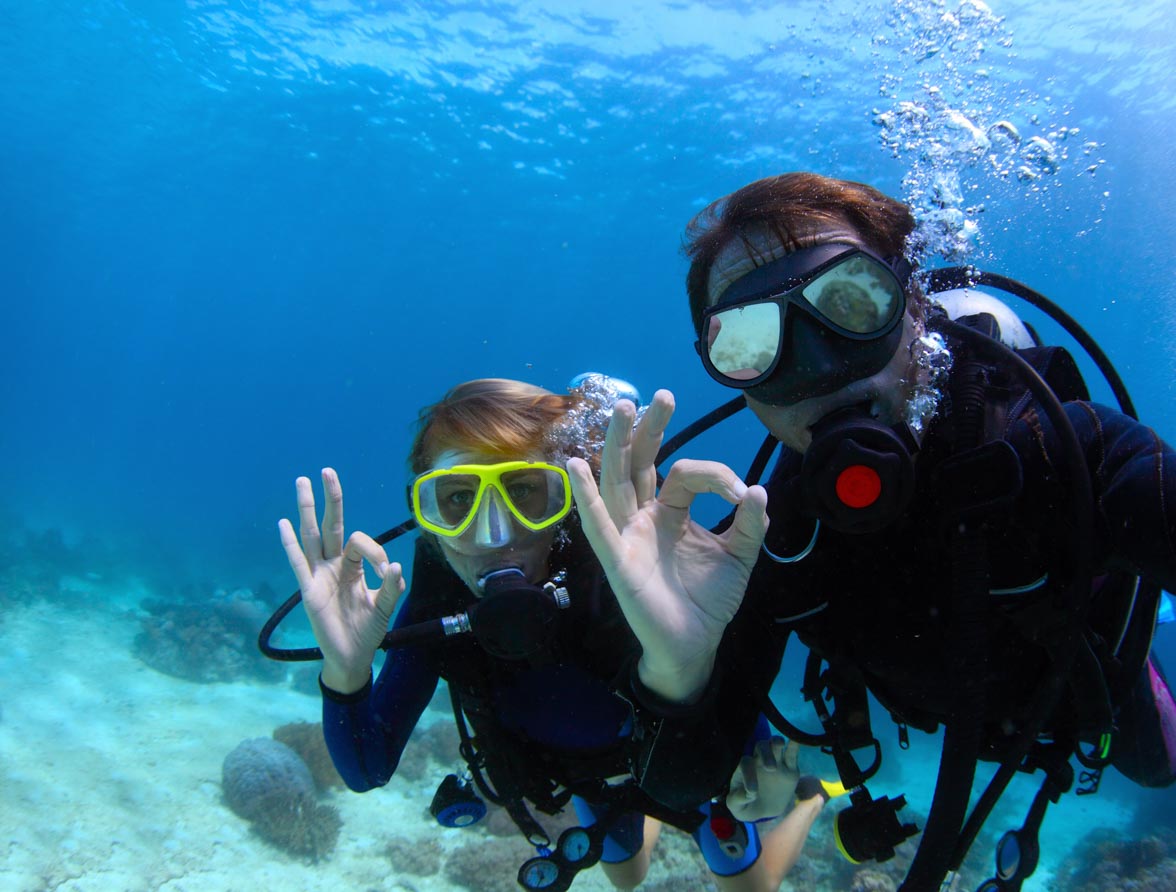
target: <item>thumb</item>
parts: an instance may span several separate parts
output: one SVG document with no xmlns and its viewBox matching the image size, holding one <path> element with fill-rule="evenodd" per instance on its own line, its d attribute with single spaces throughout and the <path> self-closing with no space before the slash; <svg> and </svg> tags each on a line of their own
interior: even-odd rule
<svg viewBox="0 0 1176 892">
<path fill-rule="evenodd" d="M 743 805 L 748 804 L 755 800 L 755 794 L 748 790 L 744 784 L 738 782 L 732 784 L 726 798 L 728 805 L 739 804 Z"/>
</svg>

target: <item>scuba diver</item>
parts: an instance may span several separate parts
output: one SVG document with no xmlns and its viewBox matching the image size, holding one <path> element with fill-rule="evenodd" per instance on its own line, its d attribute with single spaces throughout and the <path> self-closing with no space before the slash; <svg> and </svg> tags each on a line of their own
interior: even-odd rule
<svg viewBox="0 0 1176 892">
<path fill-rule="evenodd" d="M 1042 346 L 1005 304 L 968 286 L 993 283 L 1028 299 L 1037 293 L 998 276 L 958 268 L 917 275 L 904 255 L 915 223 L 910 209 L 869 186 L 803 172 L 757 180 L 702 210 L 687 227 L 688 295 L 701 361 L 711 378 L 737 391 L 770 433 L 746 478 L 754 484 L 779 443 L 781 451 L 764 488 L 713 477 L 715 490 L 736 493 L 746 520 L 731 527 L 753 536 L 748 518 L 765 507 L 771 521 L 745 593 L 735 580 L 697 600 L 676 582 L 681 567 L 705 559 L 716 543 L 680 516 L 681 537 L 650 534 L 661 513 L 686 507 L 676 492 L 654 491 L 649 481 L 657 462 L 634 439 L 632 407 L 617 404 L 606 445 L 599 493 L 585 464 L 568 463 L 584 529 L 633 628 L 641 617 L 680 613 L 680 648 L 638 681 L 682 715 L 692 708 L 698 729 L 714 724 L 733 737 L 725 744 L 699 733 L 700 745 L 683 745 L 701 760 L 728 758 L 761 712 L 792 738 L 832 753 L 851 801 L 834 822 L 840 848 L 852 861 L 884 860 L 919 828 L 899 818 L 905 799 L 873 798 L 865 787 L 881 761 L 881 747 L 871 728 L 867 691 L 891 714 L 903 749 L 911 729 L 945 732 L 935 794 L 903 892 L 934 890 L 959 864 L 1014 772 L 1042 770 L 1045 778 L 1024 825 L 1005 834 L 998 847 L 996 874 L 982 890 L 1017 890 L 1037 864 L 1037 833 L 1047 805 L 1073 786 L 1076 758 L 1081 793 L 1094 793 L 1108 764 L 1138 784 L 1166 787 L 1176 776 L 1176 707 L 1160 666 L 1149 652 L 1162 587 L 1176 588 L 1176 453 L 1138 420 L 1114 376 L 1124 413 L 1091 402 L 1073 359 L 1061 348 Z M 792 633 L 810 650 L 801 690 L 818 714 L 821 732 L 805 732 L 772 707 L 768 694 Z M 989 786 L 967 812 L 978 759 L 1000 763 Z M 667 773 L 652 762 L 643 789 L 662 800 Z M 717 633 L 713 620 L 742 595 L 734 620 Z"/>
<path fill-rule="evenodd" d="M 311 482 L 305 477 L 296 481 L 299 533 L 284 519 L 279 532 L 320 650 L 278 651 L 267 643 L 283 612 L 273 618 L 262 633 L 262 651 L 281 660 L 322 656 L 323 728 L 333 763 L 351 790 L 362 792 L 387 783 L 440 678 L 447 681 L 468 775 L 445 778 L 430 811 L 443 826 L 466 826 L 486 813 L 480 795 L 505 808 L 537 853 L 520 868 L 518 880 L 527 889 L 567 890 L 578 871 L 598 862 L 617 888 L 632 888 L 644 879 L 662 821 L 692 833 L 720 890 L 774 890 L 800 854 L 810 826 L 838 785 L 797 777 L 796 749 L 753 721 L 724 779 L 713 778 L 714 765 L 699 766 L 693 778 L 680 776 L 671 808 L 648 797 L 632 779 L 634 765 L 677 734 L 673 720 L 642 721 L 650 710 L 636 703 L 628 679 L 670 645 L 659 639 L 673 633 L 650 626 L 631 632 L 578 525 L 564 464 L 572 455 L 596 465 L 608 418 L 619 395 L 637 399 L 632 386 L 601 375 L 580 376 L 567 396 L 508 379 L 483 379 L 460 384 L 422 412 L 408 461 L 413 477 L 407 496 L 419 530 L 408 594 L 401 566 L 390 562 L 382 545 L 411 523 L 375 539 L 359 531 L 344 537 L 342 486 L 333 469 L 322 471 L 325 506 L 320 528 Z M 559 814 L 570 802 L 581 824 L 552 839 L 532 811 Z M 692 787 L 714 788 L 731 781 L 731 801 L 691 798 Z M 761 839 L 755 820 L 789 813 Z M 390 650 L 377 680 L 372 679 L 372 660 L 381 646 Z M 382 579 L 377 590 L 367 588 L 364 562 Z M 754 560 L 755 544 L 742 557 L 744 580 Z M 767 800 L 783 803 L 777 813 L 764 811 Z"/>
</svg>

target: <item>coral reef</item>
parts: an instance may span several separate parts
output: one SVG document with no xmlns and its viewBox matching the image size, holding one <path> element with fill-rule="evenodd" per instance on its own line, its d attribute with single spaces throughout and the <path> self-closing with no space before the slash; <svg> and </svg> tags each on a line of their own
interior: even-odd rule
<svg viewBox="0 0 1176 892">
<path fill-rule="evenodd" d="M 459 848 L 449 853 L 443 869 L 444 875 L 452 884 L 478 892 L 518 892 L 517 874 L 523 862 L 535 854 L 505 809 L 490 805 L 487 817 L 474 826 L 460 830 L 466 840 Z M 579 825 L 574 810 L 569 806 L 557 815 L 533 814 L 553 842 L 565 828 Z M 692 858 L 696 853 L 691 840 L 683 836 Z M 659 844 L 657 852 L 665 852 L 665 846 Z M 701 886 L 686 886 L 693 889 Z"/>
<path fill-rule="evenodd" d="M 897 888 L 897 883 L 892 877 L 872 868 L 866 868 L 857 871 L 854 875 L 850 888 L 850 892 L 894 892 Z"/>
<path fill-rule="evenodd" d="M 394 836 L 389 839 L 385 849 L 385 853 L 397 873 L 421 877 L 432 876 L 441 870 L 442 850 L 440 843 L 435 839 L 417 841 L 404 837 Z"/>
<path fill-rule="evenodd" d="M 61 530 L 54 528 L 37 531 L 22 527 L 20 519 L 6 512 L 0 519 L 8 533 L 0 545 L 0 606 L 46 601 L 53 602 L 75 601 L 84 597 L 63 580 L 70 576 L 91 580 L 125 575 L 128 569 L 104 544 L 95 539 L 86 539 L 76 544 L 69 543 Z M 4 615 L 0 611 L 0 623 Z"/>
<path fill-rule="evenodd" d="M 238 815 L 248 820 L 255 820 L 263 809 L 265 797 L 274 792 L 287 793 L 296 797 L 314 797 L 315 785 L 310 770 L 294 750 L 285 744 L 270 738 L 254 738 L 243 741 L 225 757 L 222 766 L 222 786 L 227 804 Z"/>
<path fill-rule="evenodd" d="M 285 744 L 269 738 L 255 738 L 244 741 L 226 756 L 222 766 L 222 786 L 226 802 L 237 815 L 252 822 L 254 830 L 264 839 L 293 854 L 319 860 L 334 850 L 341 824 L 337 811 L 330 806 L 318 805 L 315 800 L 315 783 L 310 770 L 294 750 Z"/>
<path fill-rule="evenodd" d="M 515 839 L 491 838 L 479 835 L 470 837 L 470 842 L 450 852 L 443 867 L 444 876 L 452 885 L 468 889 L 472 892 L 518 892 L 517 874 L 523 862 L 534 854 L 521 836 Z"/>
<path fill-rule="evenodd" d="M 487 816 L 474 826 L 479 830 L 493 837 L 521 838 L 521 832 L 505 808 L 487 802 Z M 533 815 L 551 839 L 556 839 L 562 831 L 570 827 L 579 826 L 579 820 L 572 805 L 567 804 L 561 812 L 551 815 L 532 809 Z"/>
<path fill-rule="evenodd" d="M 322 792 L 335 788 L 344 788 L 345 784 L 335 767 L 326 745 L 321 723 L 295 722 L 278 727 L 273 733 L 273 738 L 291 748 L 301 759 L 309 769 L 317 790 Z"/>
<path fill-rule="evenodd" d="M 686 879 L 677 875 L 648 880 L 642 883 L 639 888 L 644 892 L 681 892 L 686 889 L 692 892 L 716 892 L 717 888 L 712 875 L 708 872 L 700 871 L 697 879 L 692 878 Z"/>
<path fill-rule="evenodd" d="M 1087 834 L 1058 869 L 1056 887 L 1071 892 L 1100 892 L 1111 889 L 1130 890 L 1134 892 L 1169 892 L 1176 887 L 1176 835 L 1168 832 L 1139 839 L 1125 838 L 1112 831 L 1101 829 Z"/>
<path fill-rule="evenodd" d="M 133 652 L 143 662 L 160 672 L 190 681 L 211 682 L 253 679 L 276 681 L 284 678 L 286 670 L 283 665 L 264 658 L 256 648 L 257 633 L 269 615 L 269 608 L 246 588 L 229 593 L 219 592 L 211 599 L 196 603 L 177 602 L 168 600 L 145 600 L 141 606 L 147 613 L 140 618 L 141 629 L 134 641 Z"/>
<path fill-rule="evenodd" d="M 418 724 L 414 731 L 397 767 L 397 774 L 409 781 L 420 781 L 430 773 L 440 770 L 444 773 L 452 771 L 464 764 L 459 756 L 459 738 L 453 721 L 437 720 L 428 725 Z"/>
<path fill-rule="evenodd" d="M 254 830 L 263 838 L 288 852 L 317 861 L 329 855 L 335 848 L 342 822 L 336 809 L 330 806 L 316 804 L 312 798 L 283 791 L 275 791 L 264 795 L 258 800 L 259 814 L 253 823 Z"/>
<path fill-rule="evenodd" d="M 521 835 L 518 827 L 505 809 L 487 801 L 487 815 L 475 827 L 488 835 L 496 837 L 511 837 Z M 559 831 L 547 825 L 547 815 L 536 815 L 549 835 L 558 835 Z"/>
<path fill-rule="evenodd" d="M 172 552 L 172 544 L 160 541 L 156 529 L 138 529 L 120 526 L 117 535 L 99 526 L 90 531 L 77 517 L 66 521 L 66 529 L 33 527 L 13 510 L 0 507 L 0 526 L 8 532 L 0 546 L 0 605 L 40 601 L 78 605 L 92 599 L 97 591 L 116 600 L 129 591 L 139 591 L 145 588 L 162 593 L 174 591 L 177 578 L 183 576 L 181 556 Z"/>
<path fill-rule="evenodd" d="M 651 873 L 665 872 L 666 876 L 653 879 L 641 885 L 642 890 L 648 889 L 654 892 L 679 892 L 684 889 L 711 892 L 716 889 L 713 876 L 709 871 L 692 838 L 688 834 L 664 827 L 653 854 Z"/>
<path fill-rule="evenodd" d="M 296 663 L 288 664 L 287 670 L 290 687 L 295 691 L 316 699 L 321 696 L 319 681 L 321 668 L 320 662 L 302 664 Z"/>
</svg>

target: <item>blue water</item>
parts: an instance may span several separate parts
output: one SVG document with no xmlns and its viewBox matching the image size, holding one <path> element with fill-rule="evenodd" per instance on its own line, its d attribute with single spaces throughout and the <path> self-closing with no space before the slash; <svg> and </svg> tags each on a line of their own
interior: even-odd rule
<svg viewBox="0 0 1176 892">
<path fill-rule="evenodd" d="M 343 474 L 350 526 L 380 530 L 404 518 L 405 452 L 415 411 L 454 383 L 477 376 L 521 377 L 557 390 L 588 368 L 625 376 L 645 392 L 673 388 L 683 423 L 730 396 L 705 376 L 692 349 L 679 247 L 685 222 L 708 201 L 758 177 L 798 168 L 858 179 L 914 201 L 940 176 L 960 184 L 959 212 L 974 225 L 967 259 L 1046 291 L 1091 329 L 1117 364 L 1145 420 L 1175 439 L 1176 193 L 1176 26 L 1165 0 L 1131 3 L 994 0 L 990 10 L 975 2 L 578 0 L 574 2 L 291 2 L 0 0 L 0 276 L 5 348 L 0 355 L 0 514 L 10 531 L 60 529 L 69 545 L 102 543 L 147 578 L 199 585 L 294 587 L 277 542 L 276 520 L 293 509 L 293 479 L 330 463 Z M 982 133 L 1002 119 L 1051 145 L 1052 162 L 980 148 L 943 111 L 957 110 Z M 756 427 L 743 419 L 699 448 L 742 465 Z M 924 130 L 888 133 L 879 118 L 909 102 L 931 113 Z"/>
</svg>

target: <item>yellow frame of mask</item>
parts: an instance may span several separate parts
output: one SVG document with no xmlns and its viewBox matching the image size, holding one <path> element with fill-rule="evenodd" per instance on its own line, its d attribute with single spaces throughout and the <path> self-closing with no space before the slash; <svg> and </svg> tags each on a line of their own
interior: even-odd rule
<svg viewBox="0 0 1176 892">
<path fill-rule="evenodd" d="M 414 517 L 422 528 L 437 535 L 454 538 L 463 534 L 476 517 L 486 490 L 491 487 L 496 490 L 512 515 L 521 525 L 532 531 L 542 530 L 562 520 L 571 511 L 572 501 L 570 482 L 566 470 L 546 462 L 519 461 L 515 460 L 488 465 L 478 464 L 458 465 L 448 468 L 435 469 L 422 474 L 414 480 L 411 490 L 411 500 Z M 564 501 L 562 509 L 551 518 L 538 522 L 531 521 L 515 505 L 502 482 L 503 474 L 526 469 L 544 470 L 556 473 L 562 482 Z M 422 484 L 430 480 L 449 475 L 465 475 L 478 477 L 479 485 L 469 511 L 464 521 L 454 529 L 442 527 L 427 519 L 421 510 L 420 491 Z"/>
</svg>

